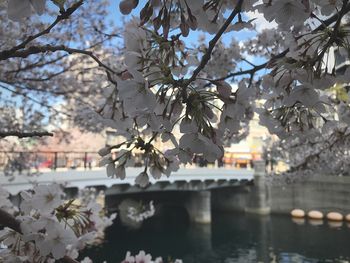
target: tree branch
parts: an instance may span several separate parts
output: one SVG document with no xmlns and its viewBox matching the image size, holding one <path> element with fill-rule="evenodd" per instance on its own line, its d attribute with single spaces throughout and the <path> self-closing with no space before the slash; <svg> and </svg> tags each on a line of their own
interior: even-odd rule
<svg viewBox="0 0 350 263">
<path fill-rule="evenodd" d="M 32 41 L 46 34 L 49 34 L 52 29 L 61 21 L 67 19 L 83 4 L 83 0 L 80 0 L 72 5 L 70 8 L 61 11 L 60 14 L 55 20 L 52 24 L 42 31 L 32 36 L 27 37 L 23 42 L 16 46 L 11 49 L 0 52 L 0 57 L 5 56 L 21 49 L 25 48 L 27 44 L 28 44 Z"/>
<path fill-rule="evenodd" d="M 328 26 L 333 23 L 337 21 L 339 17 L 339 13 L 337 12 L 336 14 L 329 18 L 324 21 L 323 22 L 322 24 L 312 31 L 318 31 L 323 30 Z M 344 14 L 348 13 L 350 10 L 350 3 L 347 3 L 344 8 L 343 10 Z"/>
<path fill-rule="evenodd" d="M 235 72 L 229 74 L 221 78 L 216 79 L 213 81 L 220 81 L 233 77 L 242 75 L 246 75 L 248 74 L 252 76 L 253 75 L 258 71 L 259 71 L 265 68 L 270 64 L 271 64 L 277 59 L 284 57 L 289 51 L 289 49 L 287 49 L 275 56 L 268 61 L 262 64 L 254 66 L 253 68 L 247 70 Z"/>
<path fill-rule="evenodd" d="M 6 132 L 0 131 L 0 138 L 8 137 L 10 136 L 14 136 L 20 138 L 37 137 L 50 136 L 54 136 L 54 134 L 46 131 L 40 132 L 38 131 L 28 132 L 10 131 Z"/>
<path fill-rule="evenodd" d="M 212 52 L 215 47 L 217 43 L 221 37 L 233 20 L 237 14 L 241 11 L 241 7 L 244 0 L 239 0 L 235 8 L 217 33 L 213 39 L 209 41 L 209 46 L 202 58 L 200 63 L 196 69 L 194 70 L 192 75 L 186 82 L 185 86 L 186 86 L 196 79 L 197 75 L 199 74 L 201 70 L 203 70 L 206 65 L 209 61 L 211 57 Z"/>
<path fill-rule="evenodd" d="M 53 46 L 51 45 L 46 45 L 42 46 L 32 46 L 27 48 L 27 49 L 15 51 L 11 53 L 0 53 L 0 60 L 6 60 L 10 58 L 14 58 L 18 57 L 25 58 L 31 55 L 36 54 L 49 52 L 64 51 L 70 54 L 74 54 L 73 53 L 86 55 L 90 57 L 100 66 L 113 73 L 118 74 L 115 71 L 101 61 L 92 51 L 84 50 L 73 48 L 68 47 L 64 45 Z"/>
<path fill-rule="evenodd" d="M 4 210 L 0 208 L 0 225 L 3 226 L 8 227 L 15 231 L 19 233 L 22 233 L 20 226 L 20 222 L 12 215 Z"/>
</svg>

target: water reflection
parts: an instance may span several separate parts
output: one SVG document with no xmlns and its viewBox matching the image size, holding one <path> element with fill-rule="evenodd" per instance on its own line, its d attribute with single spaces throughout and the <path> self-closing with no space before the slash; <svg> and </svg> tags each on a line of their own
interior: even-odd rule
<svg viewBox="0 0 350 263">
<path fill-rule="evenodd" d="M 105 260 L 109 262 L 121 262 L 127 250 L 135 253 L 143 249 L 155 256 L 161 256 L 165 259 L 170 258 L 182 258 L 185 263 L 208 263 L 265 262 L 349 262 L 350 258 L 350 229 L 345 225 L 335 227 L 324 224 L 311 225 L 307 220 L 303 222 L 293 222 L 290 217 L 280 216 L 263 217 L 241 214 L 213 214 L 213 221 L 211 225 L 190 225 L 186 214 L 181 210 L 170 210 L 163 216 L 154 217 L 144 224 L 140 230 L 131 230 L 116 224 L 107 230 L 105 242 L 101 246 L 91 248 L 85 253 L 98 262 Z"/>
</svg>

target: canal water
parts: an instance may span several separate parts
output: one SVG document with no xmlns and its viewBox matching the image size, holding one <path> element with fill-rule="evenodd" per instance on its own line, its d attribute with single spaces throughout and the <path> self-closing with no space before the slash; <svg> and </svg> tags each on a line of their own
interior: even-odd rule
<svg viewBox="0 0 350 263">
<path fill-rule="evenodd" d="M 103 242 L 99 245 L 88 248 L 82 256 L 88 256 L 99 263 L 105 260 L 110 263 L 117 263 L 124 259 L 126 252 L 131 251 L 133 255 L 142 249 L 156 257 L 161 256 L 165 259 L 183 259 L 184 263 L 225 263 L 250 262 L 350 262 L 350 227 L 345 222 L 341 225 L 331 225 L 327 222 L 322 223 L 305 221 L 293 222 L 289 216 L 268 216 L 262 217 L 244 214 L 232 214 L 212 213 L 213 221 L 211 225 L 198 225 L 190 224 L 184 212 L 180 210 L 172 209 L 162 216 L 156 216 L 147 220 L 140 229 L 133 229 L 123 226 L 117 221 L 114 225 L 107 229 Z"/>
</svg>

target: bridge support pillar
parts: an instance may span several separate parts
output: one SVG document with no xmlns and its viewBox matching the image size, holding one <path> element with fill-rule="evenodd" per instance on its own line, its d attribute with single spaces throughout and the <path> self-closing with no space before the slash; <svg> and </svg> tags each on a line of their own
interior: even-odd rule
<svg viewBox="0 0 350 263">
<path fill-rule="evenodd" d="M 200 191 L 196 192 L 192 192 L 188 201 L 185 205 L 189 215 L 191 221 L 195 223 L 207 224 L 211 223 L 211 192 L 209 191 Z"/>
<path fill-rule="evenodd" d="M 269 189 L 266 184 L 265 178 L 266 174 L 265 167 L 265 162 L 263 161 L 256 161 L 254 164 L 255 169 L 254 178 L 254 184 L 250 197 L 248 204 L 248 207 L 246 207 L 245 211 L 249 213 L 251 213 L 263 215 L 270 214 L 270 200 Z"/>
</svg>

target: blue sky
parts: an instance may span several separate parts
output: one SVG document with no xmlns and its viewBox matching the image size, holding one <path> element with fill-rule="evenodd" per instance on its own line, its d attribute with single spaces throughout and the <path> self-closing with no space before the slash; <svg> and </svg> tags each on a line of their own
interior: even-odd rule
<svg viewBox="0 0 350 263">
<path fill-rule="evenodd" d="M 109 0 L 110 2 L 110 12 L 109 19 L 110 19 L 116 23 L 116 25 L 122 25 L 123 18 L 124 19 L 129 20 L 132 16 L 136 16 L 137 17 L 141 10 L 144 6 L 146 2 L 147 1 L 141 0 L 139 3 L 136 9 L 134 9 L 130 15 L 122 15 L 119 10 L 119 2 L 121 1 L 115 0 Z M 237 39 L 238 41 L 243 40 L 245 40 L 254 36 L 254 33 L 250 32 L 244 30 L 240 32 L 228 33 L 223 36 L 222 39 L 225 43 L 229 43 L 232 38 L 233 37 Z M 199 36 L 203 34 L 203 32 L 201 31 L 192 31 L 190 35 L 186 38 L 189 44 L 190 43 L 196 43 L 198 39 Z M 210 38 L 210 34 L 207 34 L 207 37 Z"/>
<path fill-rule="evenodd" d="M 106 19 L 110 20 L 116 25 L 122 27 L 124 21 L 130 20 L 133 16 L 138 17 L 141 10 L 143 8 L 147 1 L 144 0 L 140 0 L 137 8 L 132 11 L 130 15 L 122 15 L 119 10 L 119 6 L 120 0 L 109 0 L 109 11 L 108 9 L 109 14 Z M 237 32 L 229 32 L 223 35 L 221 38 L 224 44 L 229 44 L 233 38 L 238 42 L 247 40 L 255 36 L 257 34 L 251 31 L 245 30 Z M 199 30 L 197 31 L 191 31 L 188 37 L 182 38 L 186 43 L 187 45 L 191 46 L 191 44 L 197 44 L 199 37 L 205 35 L 207 42 L 214 36 Z M 253 58 L 253 63 L 261 63 L 263 59 L 259 58 Z M 48 8 L 53 9 L 51 8 L 58 9 L 55 5 L 49 1 Z M 48 17 L 42 16 L 42 20 L 50 20 L 48 21 L 55 19 L 52 17 Z M 243 19 L 247 21 L 250 19 L 243 15 Z M 230 15 L 227 12 L 226 16 Z"/>
<path fill-rule="evenodd" d="M 122 21 L 131 19 L 133 15 L 134 16 L 138 17 L 141 10 L 147 2 L 144 0 L 140 0 L 137 8 L 133 10 L 131 14 L 125 16 L 120 13 L 119 8 L 119 0 L 110 0 L 110 9 L 109 7 L 110 12 L 108 18 L 112 20 L 117 26 L 122 26 Z M 257 34 L 251 31 L 245 30 L 237 32 L 229 32 L 223 35 L 221 39 L 225 45 L 229 44 L 233 38 L 238 42 L 247 40 L 255 36 Z M 214 37 L 214 35 L 206 34 L 202 31 L 198 30 L 199 31 L 191 31 L 188 37 L 181 39 L 186 42 L 186 44 L 190 46 L 197 43 L 200 36 L 205 35 L 208 44 L 210 39 Z M 263 63 L 264 61 L 263 59 L 258 57 L 254 57 L 251 62 L 257 64 Z M 246 63 L 241 63 L 240 65 L 244 70 L 251 67 Z M 244 20 L 248 20 L 250 19 L 244 16 L 243 17 Z"/>
</svg>

